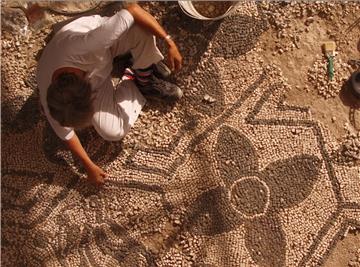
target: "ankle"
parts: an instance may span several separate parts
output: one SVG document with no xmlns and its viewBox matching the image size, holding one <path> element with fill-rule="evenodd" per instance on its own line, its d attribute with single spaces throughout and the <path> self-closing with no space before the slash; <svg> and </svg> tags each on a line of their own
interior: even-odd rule
<svg viewBox="0 0 360 267">
<path fill-rule="evenodd" d="M 134 70 L 135 74 L 135 76 L 137 83 L 141 86 L 146 86 L 150 84 L 152 79 L 153 71 L 152 65 L 151 67 L 144 69 L 138 69 Z"/>
</svg>

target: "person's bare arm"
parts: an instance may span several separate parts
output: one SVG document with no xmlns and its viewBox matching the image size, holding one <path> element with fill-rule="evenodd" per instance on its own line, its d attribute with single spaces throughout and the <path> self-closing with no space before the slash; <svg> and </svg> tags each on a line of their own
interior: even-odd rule
<svg viewBox="0 0 360 267">
<path fill-rule="evenodd" d="M 133 17 L 135 22 L 145 29 L 149 31 L 157 37 L 164 39 L 168 45 L 168 61 L 169 67 L 173 70 L 180 70 L 182 63 L 182 57 L 174 41 L 171 39 L 166 38 L 167 34 L 163 27 L 158 23 L 154 17 L 142 8 L 137 4 L 132 3 L 127 5 L 126 8 L 131 14 Z"/>
<path fill-rule="evenodd" d="M 88 177 L 89 181 L 97 185 L 101 185 L 104 184 L 104 178 L 106 177 L 106 173 L 99 167 L 94 163 L 92 161 L 89 157 L 81 144 L 81 143 L 76 134 L 74 134 L 74 136 L 69 140 L 65 141 L 65 142 L 71 151 L 79 158 L 86 170 Z"/>
</svg>

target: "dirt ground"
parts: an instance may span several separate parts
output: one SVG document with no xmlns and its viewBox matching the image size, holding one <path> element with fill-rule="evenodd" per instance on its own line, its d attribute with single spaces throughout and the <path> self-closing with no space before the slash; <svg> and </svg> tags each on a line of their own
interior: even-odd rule
<svg viewBox="0 0 360 267">
<path fill-rule="evenodd" d="M 352 233 L 348 234 L 345 238 L 338 242 L 338 243 L 324 265 L 324 267 L 330 267 L 351 266 L 359 266 L 360 250 L 360 233 Z"/>
<path fill-rule="evenodd" d="M 277 38 L 278 30 L 271 28 L 263 35 L 261 40 L 264 49 L 263 54 L 266 63 L 274 63 L 280 67 L 284 75 L 287 79 L 291 89 L 288 93 L 286 98 L 288 103 L 303 106 L 309 106 L 314 117 L 324 124 L 339 141 L 345 133 L 344 127 L 345 123 L 351 124 L 349 116 L 351 107 L 347 106 L 338 94 L 335 98 L 325 99 L 318 95 L 317 91 L 309 82 L 307 78 L 307 72 L 314 62 L 316 57 L 323 54 L 321 46 L 324 42 L 331 40 L 336 40 L 338 53 L 337 57 L 346 62 L 351 59 L 359 59 L 360 55 L 360 50 L 357 49 L 360 33 L 358 26 L 349 33 L 345 33 L 343 29 L 348 28 L 357 18 L 355 14 L 350 14 L 345 17 L 339 16 L 334 11 L 335 17 L 330 21 L 326 18 L 316 17 L 314 22 L 308 26 L 304 25 L 305 18 L 300 18 L 292 20 L 290 28 L 287 33 L 299 36 L 299 48 L 280 54 L 276 52 L 276 42 L 284 42 L 284 38 Z M 353 122 L 352 127 L 360 127 L 360 112 L 358 108 L 355 111 L 355 126 Z M 333 123 L 332 119 L 334 116 L 337 118 Z"/>
</svg>

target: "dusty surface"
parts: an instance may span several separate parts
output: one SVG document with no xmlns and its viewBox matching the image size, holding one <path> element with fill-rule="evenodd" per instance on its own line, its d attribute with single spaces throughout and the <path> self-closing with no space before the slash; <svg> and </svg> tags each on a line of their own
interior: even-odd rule
<svg viewBox="0 0 360 267">
<path fill-rule="evenodd" d="M 357 144 L 359 119 L 358 102 L 346 94 L 325 99 L 308 79 L 316 61 L 321 59 L 321 42 L 335 38 L 339 48 L 337 57 L 345 64 L 350 59 L 358 59 L 359 26 L 347 33 L 343 30 L 356 20 L 360 5 L 352 2 L 345 4 L 288 4 L 284 3 L 262 4 L 250 3 L 241 5 L 235 14 L 225 20 L 213 23 L 195 21 L 184 16 L 175 3 L 147 3 L 147 8 L 161 20 L 169 33 L 174 36 L 184 56 L 184 69 L 172 79 L 185 91 L 184 99 L 172 106 L 150 102 L 129 134 L 122 142 L 113 143 L 105 142 L 91 129 L 78 133 L 91 158 L 110 174 L 105 187 L 99 191 L 89 185 L 79 164 L 62 146 L 39 111 L 35 77 L 36 57 L 50 35 L 50 26 L 32 30 L 19 10 L 4 8 L 1 15 L 8 20 L 2 23 L 2 210 L 2 266 L 320 266 L 357 266 L 359 259 L 359 237 L 355 229 L 360 227 L 360 173 Z M 48 16 L 52 23 L 64 20 L 66 16 Z M 338 93 L 345 86 L 340 78 L 335 89 Z M 354 66 L 340 65 L 350 74 Z"/>
<path fill-rule="evenodd" d="M 343 266 L 356 267 L 360 266 L 360 236 L 358 232 L 353 232 L 349 234 L 348 233 L 347 237 L 339 241 L 334 250 L 329 257 L 323 267 L 330 267 Z"/>
<path fill-rule="evenodd" d="M 337 45 L 337 54 L 335 62 L 341 61 L 345 66 L 348 71 L 347 75 L 341 75 L 348 78 L 354 69 L 351 65 L 346 63 L 351 59 L 360 59 L 360 52 L 357 48 L 360 34 L 360 28 L 356 27 L 348 33 L 344 31 L 359 17 L 351 5 L 342 5 L 330 6 L 326 9 L 313 8 L 308 5 L 303 4 L 300 14 L 291 12 L 295 9 L 290 5 L 278 9 L 271 7 L 270 10 L 274 12 L 270 29 L 266 33 L 262 35 L 265 62 L 270 63 L 275 63 L 280 67 L 292 88 L 287 94 L 287 102 L 304 106 L 309 106 L 314 117 L 328 127 L 332 134 L 339 140 L 345 134 L 344 123 L 355 125 L 358 131 L 360 128 L 360 121 L 359 106 L 355 105 L 355 122 L 351 122 L 351 107 L 342 100 L 338 92 L 335 97 L 328 99 L 319 96 L 318 92 L 308 79 L 308 72 L 312 67 L 316 60 L 323 59 L 321 45 L 325 42 L 331 40 L 335 40 Z M 344 82 L 340 81 L 336 89 L 340 91 Z M 306 23 L 309 17 L 313 19 L 310 23 Z M 339 69 L 335 69 L 336 75 L 339 75 Z M 332 121 L 332 117 L 336 117 L 336 121 Z"/>
</svg>

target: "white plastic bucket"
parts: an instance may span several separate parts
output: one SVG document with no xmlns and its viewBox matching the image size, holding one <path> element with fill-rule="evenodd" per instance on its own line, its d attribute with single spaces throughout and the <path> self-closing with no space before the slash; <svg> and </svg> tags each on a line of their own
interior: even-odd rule
<svg viewBox="0 0 360 267">
<path fill-rule="evenodd" d="M 183 12 L 187 15 L 193 18 L 201 20 L 218 20 L 226 17 L 230 15 L 236 8 L 236 6 L 240 3 L 237 1 L 233 2 L 233 3 L 223 15 L 217 17 L 209 18 L 202 15 L 197 11 L 193 5 L 192 1 L 178 1 L 178 3 Z"/>
</svg>

